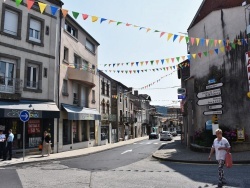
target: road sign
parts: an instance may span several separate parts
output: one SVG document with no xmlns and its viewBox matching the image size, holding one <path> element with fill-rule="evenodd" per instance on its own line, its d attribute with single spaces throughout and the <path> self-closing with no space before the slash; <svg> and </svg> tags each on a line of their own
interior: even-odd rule
<svg viewBox="0 0 250 188">
<path fill-rule="evenodd" d="M 208 79 L 208 84 L 213 84 L 217 81 L 214 79 L 210 79 L 209 81 Z"/>
<path fill-rule="evenodd" d="M 206 111 L 202 113 L 205 115 L 219 115 L 223 114 L 223 111 L 221 110 L 217 110 L 219 111 Z"/>
<path fill-rule="evenodd" d="M 199 98 L 203 98 L 210 97 L 214 96 L 221 95 L 221 89 L 219 88 L 220 89 L 216 89 L 203 92 L 198 93 L 197 96 Z"/>
<path fill-rule="evenodd" d="M 220 95 L 219 97 L 216 97 L 204 99 L 198 101 L 197 104 L 200 106 L 214 104 L 222 103 L 222 99 Z"/>
<path fill-rule="evenodd" d="M 178 94 L 181 95 L 185 95 L 186 93 L 186 89 L 184 88 L 178 88 L 177 91 Z"/>
<path fill-rule="evenodd" d="M 218 84 L 208 85 L 207 84 L 206 89 L 211 89 L 221 87 L 223 86 L 223 83 L 216 83 Z"/>
<path fill-rule="evenodd" d="M 209 110 L 219 109 L 223 108 L 223 105 L 219 104 L 217 105 L 215 105 L 209 106 Z"/>
<path fill-rule="evenodd" d="M 22 112 L 21 110 L 19 117 L 22 122 L 27 122 L 29 120 L 30 116 L 28 111 L 24 110 Z"/>
<path fill-rule="evenodd" d="M 178 95 L 178 99 L 185 99 L 187 97 L 184 95 Z"/>
</svg>

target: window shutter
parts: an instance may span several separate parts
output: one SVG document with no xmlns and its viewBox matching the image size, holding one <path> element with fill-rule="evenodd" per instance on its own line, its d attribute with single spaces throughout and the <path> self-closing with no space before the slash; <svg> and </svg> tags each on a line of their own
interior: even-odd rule
<svg viewBox="0 0 250 188">
<path fill-rule="evenodd" d="M 30 19 L 30 28 L 36 30 L 37 31 L 41 31 L 41 22 L 37 21 L 33 19 Z"/>
<path fill-rule="evenodd" d="M 18 13 L 8 10 L 5 10 L 5 14 L 4 27 L 4 32 L 7 33 L 11 34 L 12 35 L 17 35 L 18 25 Z"/>
</svg>

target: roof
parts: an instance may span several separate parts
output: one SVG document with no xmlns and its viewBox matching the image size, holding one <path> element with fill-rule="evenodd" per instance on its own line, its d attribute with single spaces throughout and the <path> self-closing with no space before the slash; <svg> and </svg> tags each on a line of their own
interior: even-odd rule
<svg viewBox="0 0 250 188">
<path fill-rule="evenodd" d="M 113 79 L 103 72 L 104 71 L 99 70 L 99 74 L 110 80 L 114 80 Z"/>
<path fill-rule="evenodd" d="M 145 94 L 140 94 L 139 97 L 142 97 L 146 100 L 150 100 L 151 102 L 151 97 L 149 95 Z"/>
<path fill-rule="evenodd" d="M 61 1 L 59 0 L 46 0 L 49 2 L 53 4 L 57 5 L 61 7 L 61 6 L 65 4 Z"/>
<path fill-rule="evenodd" d="M 239 6 L 243 5 L 242 4 L 243 0 L 203 0 L 203 1 L 200 6 L 188 29 L 188 30 L 191 28 L 203 19 L 209 14 L 214 11 L 224 9 L 231 8 Z"/>
</svg>

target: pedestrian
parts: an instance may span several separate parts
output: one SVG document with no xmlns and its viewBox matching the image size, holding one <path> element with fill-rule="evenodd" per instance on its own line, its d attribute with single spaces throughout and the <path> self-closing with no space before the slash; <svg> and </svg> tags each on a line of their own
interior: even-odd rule
<svg viewBox="0 0 250 188">
<path fill-rule="evenodd" d="M 9 156 L 8 160 L 12 160 L 12 149 L 14 137 L 14 133 L 13 135 L 12 130 L 11 128 L 9 131 L 9 134 L 7 138 L 7 146 L 6 146 L 3 158 L 3 162 L 4 161 L 7 159 L 7 154 L 9 154 Z"/>
<path fill-rule="evenodd" d="M 6 142 L 6 137 L 4 133 L 3 135 L 3 130 L 0 130 L 0 159 L 3 159 L 4 152 L 5 150 L 6 143 L 5 140 Z"/>
<path fill-rule="evenodd" d="M 214 141 L 210 152 L 209 159 L 210 160 L 211 160 L 211 156 L 214 152 L 215 150 L 216 159 L 218 162 L 218 174 L 219 176 L 218 187 L 222 187 L 225 183 L 226 185 L 226 181 L 224 177 L 224 172 L 223 168 L 225 163 L 226 153 L 230 151 L 230 145 L 227 139 L 222 136 L 222 131 L 221 129 L 217 129 L 216 132 L 216 137 Z"/>
<path fill-rule="evenodd" d="M 51 139 L 50 134 L 46 131 L 45 130 L 44 135 L 42 138 L 42 146 L 43 144 L 42 151 L 42 155 L 43 157 L 46 152 L 48 156 L 50 156 L 51 150 Z"/>
</svg>

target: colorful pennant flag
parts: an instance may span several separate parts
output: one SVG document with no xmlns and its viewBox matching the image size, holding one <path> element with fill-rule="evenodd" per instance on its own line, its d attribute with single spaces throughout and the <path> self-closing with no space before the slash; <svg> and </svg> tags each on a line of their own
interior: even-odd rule
<svg viewBox="0 0 250 188">
<path fill-rule="evenodd" d="M 38 2 L 41 14 L 44 12 L 47 5 L 47 4 L 39 2 Z"/>
<path fill-rule="evenodd" d="M 35 1 L 36 0 L 27 0 L 27 8 L 30 10 L 33 5 Z"/>
</svg>

